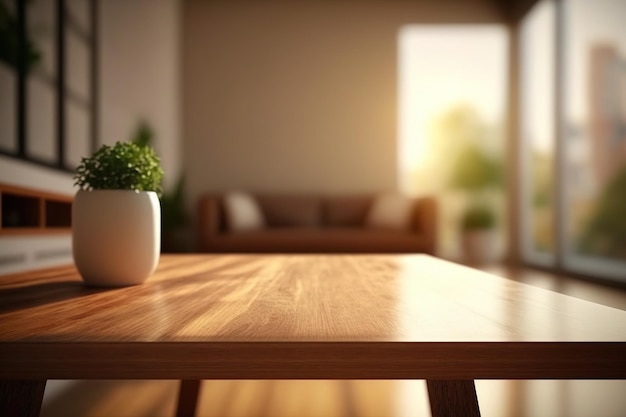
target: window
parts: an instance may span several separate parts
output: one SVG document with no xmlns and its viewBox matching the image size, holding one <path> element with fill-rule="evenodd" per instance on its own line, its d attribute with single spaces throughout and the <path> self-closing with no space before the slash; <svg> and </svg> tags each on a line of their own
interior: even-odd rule
<svg viewBox="0 0 626 417">
<path fill-rule="evenodd" d="M 476 146 L 502 164 L 504 149 L 504 119 L 506 115 L 507 51 L 507 32 L 504 26 L 496 25 L 409 25 L 402 28 L 399 34 L 399 68 L 398 81 L 399 117 L 398 124 L 399 140 L 398 153 L 400 188 L 409 195 L 437 194 L 439 198 L 439 254 L 455 258 L 459 245 L 459 224 L 461 213 L 467 202 L 464 193 L 451 187 L 454 166 L 461 153 L 469 146 Z M 484 197 L 492 200 L 499 219 L 497 224 L 503 225 L 504 201 L 501 190 Z M 503 232 L 500 228 L 502 244 Z"/>
<path fill-rule="evenodd" d="M 67 171 L 73 171 L 80 160 L 94 149 L 97 143 L 96 131 L 97 117 L 97 91 L 95 79 L 97 36 L 97 0 L 0 0 L 0 15 L 6 27 L 3 31 L 3 41 L 0 47 L 0 86 L 3 93 L 0 98 L 0 154 Z"/>
<path fill-rule="evenodd" d="M 591 3 L 583 0 L 567 0 L 556 2 L 545 0 L 536 5 L 522 22 L 520 35 L 521 65 L 521 97 L 520 132 L 521 167 L 520 184 L 522 206 L 521 233 L 523 256 L 526 261 L 555 267 L 596 277 L 626 281 L 626 160 L 626 33 L 621 16 L 626 15 L 626 3 L 613 0 L 599 0 Z"/>
</svg>

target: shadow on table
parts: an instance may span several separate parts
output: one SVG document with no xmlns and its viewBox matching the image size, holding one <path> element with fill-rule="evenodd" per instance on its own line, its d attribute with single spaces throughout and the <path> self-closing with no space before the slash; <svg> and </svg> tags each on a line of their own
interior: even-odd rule
<svg viewBox="0 0 626 417">
<path fill-rule="evenodd" d="M 86 296 L 107 291 L 114 290 L 118 288 L 104 288 L 88 287 L 82 281 L 69 280 L 65 281 L 60 281 L 40 283 L 18 287 L 5 289 L 0 290 L 0 313 L 4 313 L 53 303 Z"/>
</svg>

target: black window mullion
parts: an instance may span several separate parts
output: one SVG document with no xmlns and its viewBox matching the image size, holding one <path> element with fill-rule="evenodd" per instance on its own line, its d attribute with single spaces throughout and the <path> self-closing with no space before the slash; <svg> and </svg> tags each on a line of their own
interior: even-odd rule
<svg viewBox="0 0 626 417">
<path fill-rule="evenodd" d="M 98 57 L 99 53 L 99 33 L 98 10 L 99 4 L 98 0 L 91 0 L 90 5 L 90 15 L 91 35 L 90 39 L 91 49 L 91 67 L 90 90 L 91 116 L 91 153 L 95 152 L 99 145 L 99 88 L 98 84 L 99 74 L 99 61 Z"/>
<path fill-rule="evenodd" d="M 17 155 L 21 158 L 26 158 L 26 153 L 27 121 L 26 117 L 27 101 L 27 91 L 26 87 L 27 75 L 27 56 L 26 33 L 27 28 L 26 3 L 20 0 L 15 0 L 15 7 L 17 19 L 18 29 L 17 68 L 18 71 L 17 86 Z"/>
<path fill-rule="evenodd" d="M 57 67 L 57 163 L 60 168 L 65 168 L 65 139 L 66 127 L 65 122 L 66 118 L 65 105 L 66 86 L 65 69 L 65 22 L 66 18 L 65 7 L 65 0 L 57 0 L 57 8 L 56 13 L 57 23 L 56 27 Z"/>
</svg>

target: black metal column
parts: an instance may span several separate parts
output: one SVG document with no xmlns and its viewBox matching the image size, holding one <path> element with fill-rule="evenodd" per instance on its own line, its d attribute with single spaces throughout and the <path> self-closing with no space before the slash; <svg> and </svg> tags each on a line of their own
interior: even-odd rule
<svg viewBox="0 0 626 417">
<path fill-rule="evenodd" d="M 57 0 L 57 25 L 56 29 L 57 59 L 57 147 L 57 163 L 60 168 L 65 168 L 65 147 L 66 119 L 65 104 L 66 82 L 65 66 L 66 62 L 65 54 L 66 50 L 65 45 L 65 22 L 66 18 L 65 9 L 65 0 Z"/>
<path fill-rule="evenodd" d="M 26 152 L 27 122 L 26 116 L 27 104 L 27 90 L 26 86 L 27 80 L 27 50 L 26 33 L 27 27 L 26 4 L 23 0 L 15 0 L 15 6 L 18 28 L 17 68 L 17 124 L 17 156 L 21 158 L 26 158 Z"/>
</svg>

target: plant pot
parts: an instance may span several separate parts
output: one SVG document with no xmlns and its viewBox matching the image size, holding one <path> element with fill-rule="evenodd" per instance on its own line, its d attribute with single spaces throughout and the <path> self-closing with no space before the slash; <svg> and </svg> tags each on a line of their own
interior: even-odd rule
<svg viewBox="0 0 626 417">
<path fill-rule="evenodd" d="M 97 190 L 89 191 L 79 190 L 72 205 L 72 232 L 74 261 L 79 272 L 86 284 L 97 286 L 125 286 L 143 283 L 155 270 L 159 260 L 161 216 L 159 200 L 155 192 L 138 192 L 130 190 Z"/>
<path fill-rule="evenodd" d="M 472 265 L 479 265 L 488 263 L 494 261 L 496 258 L 496 232 L 492 229 L 472 229 L 463 231 L 462 240 L 463 251 L 464 257 L 464 261 Z"/>
</svg>

